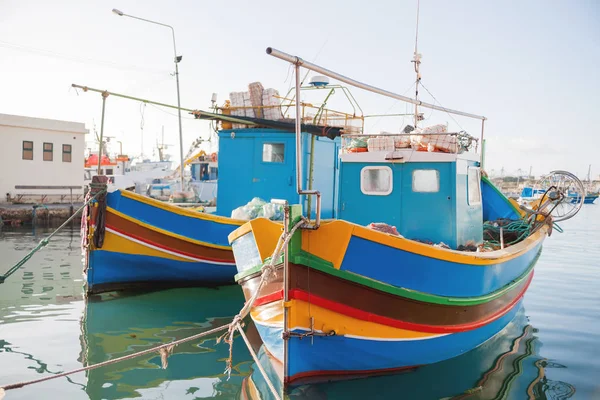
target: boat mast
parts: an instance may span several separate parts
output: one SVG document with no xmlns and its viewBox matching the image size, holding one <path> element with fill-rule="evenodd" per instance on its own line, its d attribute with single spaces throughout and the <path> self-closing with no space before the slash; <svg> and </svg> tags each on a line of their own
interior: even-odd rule
<svg viewBox="0 0 600 400">
<path fill-rule="evenodd" d="M 421 79 L 420 68 L 421 58 L 421 54 L 418 53 L 418 32 L 419 16 L 420 0 L 417 0 L 416 28 L 415 41 L 415 47 L 414 54 L 412 62 L 414 63 L 414 68 L 416 75 L 415 92 L 414 115 L 414 125 L 417 129 L 419 119 L 418 116 L 418 107 L 419 101 L 418 97 L 419 93 L 419 83 Z"/>
</svg>

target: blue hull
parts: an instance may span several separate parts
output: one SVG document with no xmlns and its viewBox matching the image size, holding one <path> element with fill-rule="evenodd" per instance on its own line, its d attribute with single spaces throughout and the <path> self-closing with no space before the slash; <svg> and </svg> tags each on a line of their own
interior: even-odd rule
<svg viewBox="0 0 600 400">
<path fill-rule="evenodd" d="M 368 374 L 398 370 L 434 363 L 456 357 L 477 347 L 494 336 L 513 320 L 521 307 L 522 299 L 506 314 L 485 326 L 469 331 L 449 334 L 423 340 L 378 340 L 360 339 L 343 336 L 317 337 L 301 339 L 293 336 L 289 342 L 289 376 L 292 381 L 308 376 L 326 376 L 344 374 Z M 281 337 L 282 329 L 263 325 L 256 322 L 256 326 L 267 349 L 279 360 L 283 360 L 283 353 Z M 296 333 L 306 333 L 301 330 Z"/>
<path fill-rule="evenodd" d="M 121 287 L 125 288 L 134 284 L 138 285 L 142 283 L 155 283 L 171 286 L 184 286 L 202 284 L 212 285 L 231 284 L 236 270 L 235 266 L 217 265 L 199 262 L 187 262 L 155 257 L 129 254 L 99 250 L 96 250 L 90 253 L 87 281 L 90 288 L 94 291 L 101 291 L 103 286 L 110 286 L 111 290 Z"/>
</svg>

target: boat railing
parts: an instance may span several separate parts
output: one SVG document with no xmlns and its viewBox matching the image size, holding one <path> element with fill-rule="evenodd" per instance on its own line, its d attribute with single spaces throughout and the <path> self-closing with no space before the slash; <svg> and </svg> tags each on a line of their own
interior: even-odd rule
<svg viewBox="0 0 600 400">
<path fill-rule="evenodd" d="M 349 153 L 377 151 L 385 151 L 410 150 L 432 152 L 452 153 L 457 154 L 470 151 L 477 152 L 479 140 L 463 131 L 459 132 L 447 132 L 425 133 L 421 132 L 409 133 L 391 133 L 369 134 L 346 134 L 342 135 L 342 152 Z"/>
<path fill-rule="evenodd" d="M 301 110 L 301 120 L 303 124 L 342 128 L 345 133 L 352 134 L 362 134 L 364 127 L 364 116 L 348 113 L 327 108 L 310 103 L 300 102 Z M 226 115 L 237 116 L 243 116 L 264 119 L 279 121 L 293 121 L 295 118 L 295 103 L 286 102 L 278 105 L 248 106 L 233 106 L 227 105 L 217 109 L 222 113 Z M 242 124 L 234 124 L 233 129 L 238 125 Z"/>
</svg>

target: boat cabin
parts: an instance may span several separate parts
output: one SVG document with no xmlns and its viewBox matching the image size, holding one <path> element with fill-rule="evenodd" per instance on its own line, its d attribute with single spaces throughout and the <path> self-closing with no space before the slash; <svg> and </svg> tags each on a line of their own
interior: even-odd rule
<svg viewBox="0 0 600 400">
<path fill-rule="evenodd" d="M 406 238 L 434 244 L 444 243 L 454 250 L 469 244 L 480 244 L 483 240 L 483 217 L 479 155 L 468 151 L 451 153 L 432 151 L 417 151 L 412 148 L 394 149 L 393 144 L 391 150 L 355 152 L 344 149 L 340 155 L 339 200 L 337 218 L 363 225 L 374 223 L 385 223 L 396 227 L 397 231 Z"/>
<path fill-rule="evenodd" d="M 293 204 L 300 204 L 301 198 L 296 191 L 295 155 L 296 149 L 294 132 L 267 128 L 222 129 L 219 133 L 219 182 L 217 190 L 217 205 L 216 214 L 229 217 L 233 210 L 248 203 L 256 196 L 268 201 L 272 199 L 284 199 Z M 336 201 L 337 156 L 339 151 L 340 142 L 339 138 L 333 140 L 325 137 L 314 137 L 314 172 L 313 186 L 322 192 L 322 218 L 333 218 Z M 303 134 L 303 178 L 307 188 L 310 171 L 310 159 L 312 135 Z"/>
</svg>

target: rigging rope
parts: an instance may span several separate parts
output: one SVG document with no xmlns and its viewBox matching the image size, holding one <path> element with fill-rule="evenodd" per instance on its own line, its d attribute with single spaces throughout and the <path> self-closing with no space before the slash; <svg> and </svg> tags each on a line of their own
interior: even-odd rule
<svg viewBox="0 0 600 400">
<path fill-rule="evenodd" d="M 47 245 L 52 237 L 61 230 L 81 212 L 88 204 L 106 191 L 106 189 L 103 189 L 94 196 L 87 201 L 70 217 L 66 221 L 47 237 L 41 240 L 35 248 L 33 249 L 19 261 L 8 270 L 4 275 L 0 275 L 0 284 L 2 283 L 28 261 L 38 251 Z"/>
<path fill-rule="evenodd" d="M 296 230 L 308 220 L 302 216 L 288 233 L 283 233 L 280 237 L 270 261 L 261 268 L 261 279 L 254 294 L 233 319 L 231 323 L 194 335 L 138 352 L 66 372 L 37 379 L 7 385 L 0 387 L 0 400 L 6 390 L 16 389 L 37 383 L 68 376 L 76 373 L 83 372 L 124 361 L 155 352 L 161 355 L 162 365 L 166 368 L 166 359 L 175 346 L 226 330 L 225 334 L 217 339 L 217 343 L 224 339 L 229 345 L 229 357 L 226 362 L 226 373 L 230 376 L 232 368 L 232 354 L 233 334 L 238 330 L 264 379 L 275 398 L 281 400 L 281 397 L 261 365 L 257 356 L 243 331 L 243 320 L 249 313 L 260 293 L 261 288 L 270 280 L 275 271 L 275 268 L 283 250 L 288 244 Z M 76 212 L 78 213 L 97 196 L 103 192 L 99 192 L 93 197 Z M 46 242 L 71 219 L 66 222 L 45 240 Z"/>
</svg>

